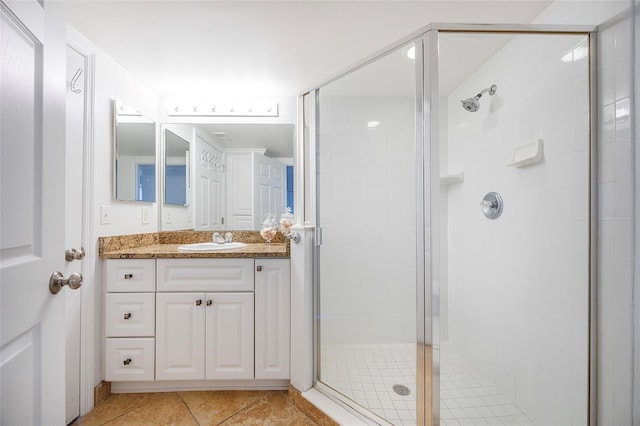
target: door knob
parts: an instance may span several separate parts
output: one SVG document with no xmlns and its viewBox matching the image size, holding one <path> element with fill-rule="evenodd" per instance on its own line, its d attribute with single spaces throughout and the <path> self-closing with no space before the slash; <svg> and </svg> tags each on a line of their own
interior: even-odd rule
<svg viewBox="0 0 640 426">
<path fill-rule="evenodd" d="M 72 273 L 67 280 L 65 279 L 61 272 L 54 272 L 50 278 L 49 285 L 50 292 L 53 294 L 59 293 L 63 286 L 67 285 L 73 290 L 77 289 L 82 286 L 83 278 L 80 273 Z"/>
<path fill-rule="evenodd" d="M 67 249 L 65 252 L 65 260 L 67 261 L 80 260 L 84 259 L 85 255 L 85 252 L 83 247 L 82 246 L 80 250 L 78 250 L 74 248 Z"/>
</svg>

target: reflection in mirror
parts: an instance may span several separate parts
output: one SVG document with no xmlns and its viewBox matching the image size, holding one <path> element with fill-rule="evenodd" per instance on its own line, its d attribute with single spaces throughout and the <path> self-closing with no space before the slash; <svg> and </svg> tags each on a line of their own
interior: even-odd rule
<svg viewBox="0 0 640 426">
<path fill-rule="evenodd" d="M 154 121 L 144 116 L 136 109 L 116 99 L 113 104 L 114 108 L 114 199 L 124 201 L 156 202 L 156 127 Z"/>
<path fill-rule="evenodd" d="M 167 129 L 165 129 L 164 148 L 164 203 L 169 205 L 188 206 L 188 202 L 190 187 L 189 167 L 190 161 L 190 155 L 189 142 Z"/>
<path fill-rule="evenodd" d="M 179 181 L 176 186 L 186 187 L 188 209 L 177 207 L 180 202 L 177 198 L 175 203 L 165 202 L 161 210 L 161 230 L 191 229 L 202 230 L 259 230 L 267 214 L 272 214 L 279 218 L 287 205 L 293 209 L 293 164 L 294 126 L 289 124 L 200 124 L 164 124 L 166 146 L 173 137 L 169 133 L 184 141 L 179 146 L 190 146 L 191 161 L 186 164 L 192 185 L 189 189 L 189 176 L 185 186 Z M 165 170 L 163 180 L 166 186 L 170 171 Z"/>
</svg>

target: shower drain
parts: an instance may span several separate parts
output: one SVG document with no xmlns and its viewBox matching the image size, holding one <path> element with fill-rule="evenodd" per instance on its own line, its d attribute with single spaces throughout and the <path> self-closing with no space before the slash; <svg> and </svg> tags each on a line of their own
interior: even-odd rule
<svg viewBox="0 0 640 426">
<path fill-rule="evenodd" d="M 397 394 L 401 395 L 402 396 L 407 396 L 410 394 L 410 390 L 407 386 L 399 384 L 396 384 L 392 386 L 393 391 Z"/>
</svg>

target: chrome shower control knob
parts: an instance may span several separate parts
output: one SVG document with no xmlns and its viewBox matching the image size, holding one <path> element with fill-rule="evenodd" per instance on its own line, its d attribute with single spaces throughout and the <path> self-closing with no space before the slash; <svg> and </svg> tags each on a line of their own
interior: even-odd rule
<svg viewBox="0 0 640 426">
<path fill-rule="evenodd" d="M 494 192 L 490 192 L 485 195 L 480 204 L 481 210 L 484 215 L 488 218 L 493 220 L 498 218 L 502 214 L 503 208 L 503 201 L 501 197 L 498 193 Z"/>
</svg>

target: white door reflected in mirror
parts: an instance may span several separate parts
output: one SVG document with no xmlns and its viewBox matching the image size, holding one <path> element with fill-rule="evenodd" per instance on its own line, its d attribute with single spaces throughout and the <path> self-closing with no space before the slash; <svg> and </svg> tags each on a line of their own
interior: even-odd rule
<svg viewBox="0 0 640 426">
<path fill-rule="evenodd" d="M 162 124 L 162 157 L 163 161 L 162 174 L 158 180 L 163 186 L 162 191 L 164 198 L 161 210 L 161 230 L 259 230 L 266 214 L 274 214 L 278 219 L 287 206 L 293 208 L 293 162 L 294 126 L 289 124 L 173 124 Z"/>
</svg>

